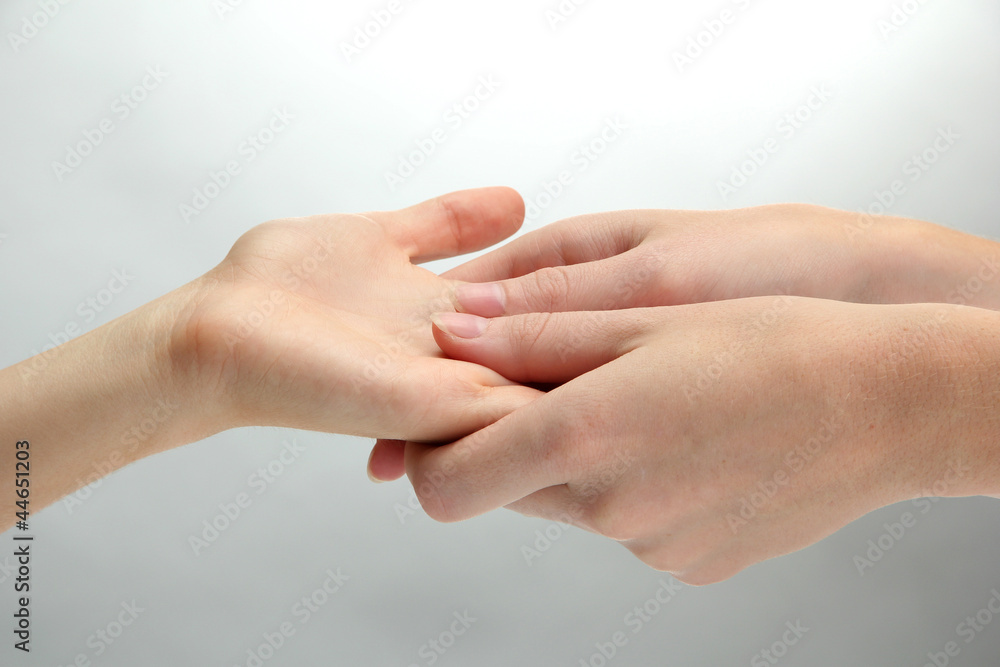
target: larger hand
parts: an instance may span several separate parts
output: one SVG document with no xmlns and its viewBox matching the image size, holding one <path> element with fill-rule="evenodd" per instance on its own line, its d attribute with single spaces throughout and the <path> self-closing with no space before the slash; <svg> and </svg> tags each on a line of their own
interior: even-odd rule
<svg viewBox="0 0 1000 667">
<path fill-rule="evenodd" d="M 946 302 L 1000 309 L 1000 247 L 997 243 L 924 222 L 896 217 L 866 215 L 810 205 L 784 204 L 725 211 L 636 210 L 588 215 L 560 221 L 523 236 L 445 274 L 447 278 L 474 283 L 460 287 L 456 295 L 462 311 L 488 317 L 533 312 L 590 311 L 673 305 L 782 294 L 865 303 L 905 303 Z M 394 479 L 402 474 L 402 449 L 398 442 L 379 441 L 373 451 L 370 474 L 381 479 Z"/>
<path fill-rule="evenodd" d="M 766 297 L 687 306 L 584 313 L 532 314 L 487 320 L 453 312 L 439 321 L 458 336 L 438 330 L 435 337 L 450 357 L 488 365 L 512 380 L 564 384 L 481 431 L 446 447 L 406 444 L 406 468 L 423 507 L 434 519 L 461 520 L 503 505 L 531 515 L 572 523 L 619 540 L 647 563 L 697 585 L 721 580 L 760 560 L 805 547 L 878 506 L 923 495 L 997 494 L 1000 490 L 1000 418 L 995 409 L 1000 391 L 1000 344 L 996 343 L 1000 314 L 974 308 L 939 305 L 874 306 L 789 297 Z"/>
<path fill-rule="evenodd" d="M 866 303 L 950 302 L 1000 309 L 1000 244 L 925 222 L 890 216 L 870 216 L 812 205 L 784 204 L 723 211 L 636 210 L 580 216 L 548 225 L 445 274 L 448 278 L 477 283 L 500 280 L 493 292 L 474 285 L 458 296 L 467 313 L 489 315 L 662 306 L 781 294 Z M 989 289 L 976 289 L 976 279 L 995 285 Z"/>
</svg>

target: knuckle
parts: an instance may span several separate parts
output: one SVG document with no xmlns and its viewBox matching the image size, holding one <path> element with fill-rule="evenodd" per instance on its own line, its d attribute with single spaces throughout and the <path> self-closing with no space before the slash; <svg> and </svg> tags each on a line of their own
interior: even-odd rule
<svg viewBox="0 0 1000 667">
<path fill-rule="evenodd" d="M 449 523 L 457 521 L 461 518 L 457 513 L 456 506 L 450 499 L 444 485 L 445 477 L 440 471 L 433 469 L 422 469 L 413 475 L 412 483 L 418 500 L 425 513 L 434 520 L 443 523 Z"/>
<path fill-rule="evenodd" d="M 635 512 L 625 503 L 619 502 L 610 494 L 603 494 L 586 502 L 581 509 L 585 524 L 592 530 L 604 536 L 617 541 L 624 541 L 634 539 L 641 535 L 642 527 L 642 521 L 637 521 Z"/>
<path fill-rule="evenodd" d="M 627 545 L 630 551 L 641 561 L 654 570 L 671 573 L 677 579 L 687 583 L 680 575 L 689 572 L 692 564 L 689 560 L 681 555 L 676 545 L 672 541 L 664 542 L 660 540 L 642 541 Z"/>
<path fill-rule="evenodd" d="M 768 204 L 763 207 L 766 214 L 772 217 L 776 217 L 793 220 L 799 220 L 804 219 L 816 214 L 822 207 L 812 204 L 806 203 L 791 202 L 787 203 L 780 203 Z"/>
<path fill-rule="evenodd" d="M 550 326 L 552 314 L 547 312 L 533 313 L 512 319 L 509 331 L 512 345 L 512 349 L 519 350 L 521 356 L 527 356 L 539 341 Z"/>
<path fill-rule="evenodd" d="M 723 581 L 729 577 L 721 574 L 717 571 L 710 570 L 703 568 L 695 567 L 691 569 L 687 569 L 673 573 L 674 578 L 689 586 L 699 587 L 714 584 Z"/>
<path fill-rule="evenodd" d="M 465 235 L 460 212 L 456 210 L 455 204 L 454 200 L 447 196 L 441 196 L 435 200 L 438 207 L 451 232 L 451 237 L 452 241 L 451 246 L 453 252 L 457 252 L 466 244 Z"/>
<path fill-rule="evenodd" d="M 568 299 L 568 295 L 571 283 L 566 266 L 556 266 L 554 267 L 545 267 L 531 274 L 533 283 L 531 292 L 527 296 L 526 301 L 529 306 L 536 310 L 551 312 L 556 312 L 564 309 Z"/>
</svg>

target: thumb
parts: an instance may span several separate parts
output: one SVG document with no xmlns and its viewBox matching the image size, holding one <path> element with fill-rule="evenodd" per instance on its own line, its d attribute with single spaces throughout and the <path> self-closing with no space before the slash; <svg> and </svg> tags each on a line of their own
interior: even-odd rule
<svg viewBox="0 0 1000 667">
<path fill-rule="evenodd" d="M 369 478 L 376 482 L 384 482 L 393 481 L 405 475 L 404 457 L 405 447 L 405 441 L 400 440 L 378 439 L 374 445 L 368 461 L 367 468 Z"/>
<path fill-rule="evenodd" d="M 433 316 L 435 339 L 442 351 L 454 359 L 471 362 L 492 369 L 509 380 L 522 383 L 560 383 L 565 382 L 616 359 L 639 346 L 641 336 L 648 328 L 653 309 L 629 309 L 631 310 L 558 313 L 534 313 L 489 319 L 463 313 L 439 313 Z"/>
<path fill-rule="evenodd" d="M 398 211 L 369 213 L 367 217 L 378 221 L 400 248 L 416 263 L 458 255 L 486 248 L 512 235 L 522 224 L 524 217 L 524 202 L 515 190 L 504 187 L 490 187 L 453 192 Z"/>
</svg>

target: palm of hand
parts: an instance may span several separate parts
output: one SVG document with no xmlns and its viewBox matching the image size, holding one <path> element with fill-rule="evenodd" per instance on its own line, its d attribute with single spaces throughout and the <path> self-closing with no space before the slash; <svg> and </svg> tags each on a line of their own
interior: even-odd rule
<svg viewBox="0 0 1000 667">
<path fill-rule="evenodd" d="M 463 435 L 488 424 L 534 396 L 534 391 L 512 384 L 497 373 L 473 364 L 444 358 L 432 337 L 429 316 L 434 312 L 451 309 L 451 283 L 412 263 L 412 259 L 474 249 L 512 231 L 510 209 L 489 201 L 478 208 L 454 194 L 448 207 L 439 201 L 392 214 L 318 216 L 274 221 L 255 227 L 238 240 L 225 260 L 206 276 L 190 329 L 203 367 L 211 369 L 228 398 L 236 424 L 261 424 L 420 440 L 441 440 Z M 465 199 L 498 194 L 488 190 L 463 193 Z M 445 213 L 427 214 L 429 205 Z M 491 203 L 496 210 L 480 211 Z"/>
</svg>

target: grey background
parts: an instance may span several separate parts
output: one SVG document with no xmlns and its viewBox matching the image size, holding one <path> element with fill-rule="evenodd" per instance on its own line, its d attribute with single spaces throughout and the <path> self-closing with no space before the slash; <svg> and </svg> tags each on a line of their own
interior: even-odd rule
<svg viewBox="0 0 1000 667">
<path fill-rule="evenodd" d="M 884 37 L 878 26 L 894 11 L 890 1 L 699 3 L 591 0 L 553 29 L 545 14 L 559 3 L 403 1 L 401 13 L 350 63 L 340 47 L 386 3 L 245 0 L 223 15 L 212 2 L 70 1 L 23 45 L 9 41 L 40 8 L 36 1 L 6 0 L 0 7 L 0 194 L 0 363 L 7 366 L 34 354 L 71 321 L 89 330 L 182 284 L 216 264 L 243 230 L 272 217 L 395 208 L 458 188 L 507 183 L 533 200 L 610 117 L 629 124 L 622 137 L 524 230 L 576 213 L 634 207 L 727 208 L 779 201 L 803 201 L 850 209 L 866 208 L 945 127 L 961 139 L 890 208 L 894 213 L 932 220 L 983 235 L 997 235 L 1000 200 L 1000 5 L 990 0 L 927 2 L 901 28 Z M 761 564 L 720 585 L 685 589 L 635 634 L 624 615 L 653 596 L 665 575 L 649 570 L 616 543 L 571 529 L 529 566 L 521 551 L 550 525 L 502 510 L 459 525 L 437 525 L 419 512 L 399 518 L 413 494 L 407 481 L 375 486 L 364 476 L 369 440 L 272 429 L 229 432 L 136 464 L 106 479 L 79 505 L 56 504 L 36 517 L 34 649 L 29 660 L 9 648 L 13 581 L 0 569 L 0 664 L 67 665 L 82 653 L 95 665 L 245 665 L 264 634 L 291 620 L 297 631 L 265 665 L 428 665 L 420 647 L 449 628 L 455 611 L 478 619 L 436 665 L 579 665 L 620 629 L 629 637 L 610 665 L 745 665 L 782 636 L 786 622 L 800 621 L 810 630 L 778 663 L 784 665 L 918 665 L 957 638 L 962 652 L 950 664 L 970 666 L 1000 663 L 1000 618 L 968 644 L 956 637 L 956 625 L 985 606 L 1000 578 L 999 503 L 982 499 L 940 501 L 862 578 L 853 563 L 911 504 L 885 507 L 802 552 Z M 494 75 L 500 88 L 395 192 L 383 177 L 485 75 Z M 186 223 L 177 210 L 267 122 L 274 108 L 287 108 L 296 120 L 200 214 Z M 777 123 L 823 83 L 833 96 L 726 202 L 716 185 L 777 131 Z M 196 557 L 187 540 L 243 490 L 254 502 L 210 548 Z M 107 116 L 116 129 L 61 183 L 51 165 Z M 672 56 L 726 7 L 736 18 L 693 64 L 679 72 Z M 296 439 L 307 451 L 259 496 L 247 478 L 277 457 L 286 439 Z M 291 612 L 295 602 L 323 585 L 328 567 L 351 577 L 305 625 Z M 136 277 L 92 323 L 83 320 L 76 306 L 105 287 L 115 268 Z M 87 641 L 133 599 L 144 611 L 100 657 Z M 124 121 L 111 113 L 114 100 L 140 83 L 149 65 L 169 74 Z"/>
</svg>

